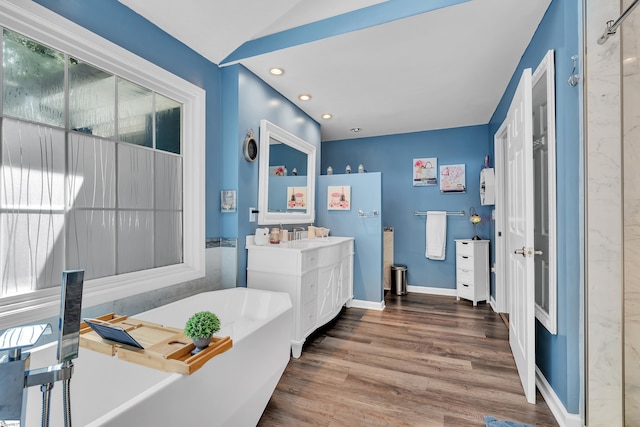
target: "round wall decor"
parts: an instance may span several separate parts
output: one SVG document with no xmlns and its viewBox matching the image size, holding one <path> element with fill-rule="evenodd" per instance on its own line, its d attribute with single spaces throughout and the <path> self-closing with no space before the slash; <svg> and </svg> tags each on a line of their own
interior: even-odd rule
<svg viewBox="0 0 640 427">
<path fill-rule="evenodd" d="M 244 139 L 243 146 L 243 152 L 244 156 L 247 161 L 252 162 L 256 160 L 258 156 L 258 144 L 254 137 L 252 129 L 248 129 L 246 138 Z"/>
</svg>

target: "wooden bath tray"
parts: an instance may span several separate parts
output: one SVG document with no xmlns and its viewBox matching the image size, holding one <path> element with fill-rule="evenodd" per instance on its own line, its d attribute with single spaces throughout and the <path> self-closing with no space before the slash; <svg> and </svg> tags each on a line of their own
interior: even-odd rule
<svg viewBox="0 0 640 427">
<path fill-rule="evenodd" d="M 215 337 L 207 348 L 194 355 L 190 353 L 195 347 L 190 338 L 186 337 L 181 329 L 174 328 L 125 316 L 121 316 L 111 313 L 95 318 L 98 320 L 111 326 L 117 326 L 127 331 L 145 349 L 140 349 L 127 345 L 103 339 L 84 322 L 81 323 L 80 336 L 80 346 L 111 356 L 116 355 L 120 359 L 167 372 L 172 372 L 189 375 L 202 367 L 208 360 L 232 347 L 232 340 L 228 336 L 223 338 Z"/>
</svg>

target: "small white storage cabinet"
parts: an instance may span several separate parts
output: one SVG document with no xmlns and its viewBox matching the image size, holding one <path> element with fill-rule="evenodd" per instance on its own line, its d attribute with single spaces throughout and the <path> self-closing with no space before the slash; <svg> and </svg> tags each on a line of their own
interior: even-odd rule
<svg viewBox="0 0 640 427">
<path fill-rule="evenodd" d="M 291 345 L 293 357 L 299 358 L 306 338 L 314 331 L 337 316 L 345 304 L 349 306 L 353 296 L 353 270 L 354 238 L 333 236 L 325 238 L 309 239 L 265 245 L 256 245 L 253 236 L 247 236 L 246 247 L 248 251 L 247 268 L 247 287 L 251 288 L 289 293 L 293 307 L 293 319 Z"/>
<path fill-rule="evenodd" d="M 477 240 L 465 239 L 463 240 L 456 240 L 456 286 L 457 300 L 463 298 L 472 301 L 475 307 L 478 301 L 484 301 L 489 302 L 489 240 Z"/>
</svg>

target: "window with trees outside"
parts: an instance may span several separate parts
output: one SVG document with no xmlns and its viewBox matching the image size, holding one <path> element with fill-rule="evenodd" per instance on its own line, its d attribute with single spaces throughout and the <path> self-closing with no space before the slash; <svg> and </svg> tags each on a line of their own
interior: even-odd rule
<svg viewBox="0 0 640 427">
<path fill-rule="evenodd" d="M 126 287 L 136 287 L 135 279 L 145 272 L 185 265 L 185 241 L 192 245 L 194 238 L 185 235 L 185 199 L 194 196 L 185 196 L 184 163 L 190 145 L 185 143 L 185 103 L 144 85 L 144 78 L 135 81 L 83 59 L 71 52 L 32 39 L 26 34 L 2 28 L 2 108 L 0 116 L 0 306 L 21 301 L 23 305 L 42 297 L 55 296 L 64 270 L 85 269 L 85 283 L 94 283 L 103 287 L 118 283 L 119 275 L 127 279 Z"/>
</svg>

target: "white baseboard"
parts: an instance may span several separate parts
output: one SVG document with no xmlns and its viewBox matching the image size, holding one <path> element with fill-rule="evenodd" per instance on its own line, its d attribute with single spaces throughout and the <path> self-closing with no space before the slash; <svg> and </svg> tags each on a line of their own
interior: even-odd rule
<svg viewBox="0 0 640 427">
<path fill-rule="evenodd" d="M 451 296 L 456 296 L 456 289 L 439 288 L 409 285 L 407 287 L 407 292 L 421 293 L 426 294 L 438 295 Z"/>
<path fill-rule="evenodd" d="M 370 301 L 353 299 L 348 307 L 368 309 L 383 311 L 385 307 L 385 303 L 384 300 L 379 302 L 374 302 Z"/>
<path fill-rule="evenodd" d="M 489 303 L 491 307 L 494 312 L 497 312 L 496 305 L 497 307 L 497 304 L 494 297 L 491 296 L 490 299 Z"/>
<path fill-rule="evenodd" d="M 562 427 L 583 427 L 584 425 L 581 415 L 568 413 L 566 409 L 544 376 L 538 368 L 536 368 L 536 385 L 559 425 Z"/>
</svg>

